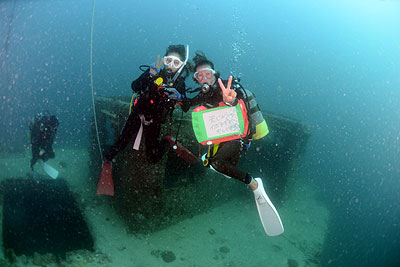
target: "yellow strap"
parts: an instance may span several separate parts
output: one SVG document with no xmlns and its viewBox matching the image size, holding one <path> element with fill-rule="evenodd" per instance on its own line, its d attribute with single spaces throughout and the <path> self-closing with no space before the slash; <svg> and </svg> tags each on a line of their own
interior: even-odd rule
<svg viewBox="0 0 400 267">
<path fill-rule="evenodd" d="M 217 153 L 219 146 L 220 143 L 216 143 L 215 145 L 214 143 L 213 151 L 213 155 L 215 155 Z"/>
<path fill-rule="evenodd" d="M 135 95 L 135 93 L 133 93 L 132 98 L 130 103 L 129 112 L 129 116 L 131 113 L 132 109 L 132 105 Z"/>
<path fill-rule="evenodd" d="M 213 145 L 209 145 L 208 148 L 207 157 L 208 159 L 211 155 L 211 146 L 213 146 L 213 150 L 212 155 L 213 156 L 217 153 L 219 146 L 220 143 L 217 143 Z"/>
<path fill-rule="evenodd" d="M 211 157 L 210 156 L 211 149 L 211 145 L 208 146 L 207 158 Z"/>
</svg>

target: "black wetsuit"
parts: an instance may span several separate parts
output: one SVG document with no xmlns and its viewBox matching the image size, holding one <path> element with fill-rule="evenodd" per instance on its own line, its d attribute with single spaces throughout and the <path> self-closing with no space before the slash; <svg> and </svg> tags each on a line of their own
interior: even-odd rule
<svg viewBox="0 0 400 267">
<path fill-rule="evenodd" d="M 37 160 L 41 159 L 46 162 L 50 158 L 54 158 L 55 156 L 52 146 L 56 133 L 56 127 L 59 125 L 57 120 L 57 125 L 53 125 L 50 121 L 50 117 L 46 115 L 42 116 L 43 115 L 37 115 L 30 126 L 30 131 L 32 151 L 32 158 L 30 164 L 31 170 L 33 167 L 37 161 Z M 44 154 L 40 156 L 40 151 L 43 150 Z"/>
<path fill-rule="evenodd" d="M 236 166 L 238 162 L 241 153 L 246 147 L 249 141 L 245 139 L 241 139 L 219 143 L 217 152 L 213 155 L 208 158 L 209 165 L 219 172 L 248 184 L 250 183 L 252 178 L 249 173 L 244 172 Z M 217 107 L 219 103 L 223 101 L 222 91 L 217 81 L 212 87 L 211 85 L 207 92 L 202 91 L 195 97 L 190 101 L 190 105 L 193 106 L 203 105 L 210 108 L 213 107 Z M 237 99 L 246 99 L 241 91 L 237 90 Z M 214 145 L 211 145 L 210 151 L 214 151 Z M 223 81 L 223 82 L 226 87 L 227 81 Z"/>
<path fill-rule="evenodd" d="M 143 125 L 143 137 L 145 140 L 145 151 L 148 162 L 155 163 L 161 159 L 168 147 L 168 142 L 164 140 L 159 140 L 160 133 L 162 124 L 165 123 L 168 117 L 174 110 L 177 100 L 169 99 L 163 90 L 159 90 L 154 82 L 155 78 L 151 78 L 148 69 L 137 79 L 133 81 L 131 86 L 133 91 L 137 94 L 134 105 L 118 140 L 109 150 L 104 159 L 110 161 L 116 156 L 116 154 L 127 146 L 131 140 L 135 140 L 142 123 L 142 115 L 144 120 Z M 168 77 L 165 70 L 161 70 L 160 75 L 156 77 L 162 77 L 165 83 L 171 87 L 176 88 L 184 97 L 185 93 L 185 83 L 183 77 L 178 77 L 176 81 L 172 84 L 167 83 Z"/>
</svg>

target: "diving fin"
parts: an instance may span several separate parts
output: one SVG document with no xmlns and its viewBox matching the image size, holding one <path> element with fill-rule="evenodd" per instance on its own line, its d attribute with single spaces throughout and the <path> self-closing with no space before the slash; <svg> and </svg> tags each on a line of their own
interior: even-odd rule
<svg viewBox="0 0 400 267">
<path fill-rule="evenodd" d="M 100 179 L 97 186 L 97 195 L 107 195 L 114 196 L 114 186 L 112 176 L 112 166 L 110 162 L 104 162 L 103 165 Z"/>
<path fill-rule="evenodd" d="M 195 163 L 199 161 L 198 157 L 197 157 L 189 150 L 183 146 L 180 142 L 176 142 L 176 139 L 170 135 L 168 135 L 163 138 L 168 141 L 171 148 L 173 148 L 176 154 L 185 161 L 190 164 L 191 164 Z"/>
<path fill-rule="evenodd" d="M 57 178 L 59 173 L 58 170 L 57 170 L 42 160 L 39 160 L 44 170 L 51 178 L 55 179 Z"/>
<path fill-rule="evenodd" d="M 257 189 L 253 191 L 258 212 L 264 229 L 267 235 L 272 236 L 276 236 L 282 234 L 284 230 L 280 217 L 277 211 L 265 192 L 261 178 L 255 178 L 258 184 Z"/>
</svg>

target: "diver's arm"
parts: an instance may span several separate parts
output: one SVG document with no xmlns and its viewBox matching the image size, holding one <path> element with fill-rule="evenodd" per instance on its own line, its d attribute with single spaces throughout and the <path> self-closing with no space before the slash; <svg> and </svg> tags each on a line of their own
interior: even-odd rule
<svg viewBox="0 0 400 267">
<path fill-rule="evenodd" d="M 149 85 L 151 79 L 150 77 L 149 70 L 147 70 L 141 74 L 137 79 L 132 82 L 131 87 L 134 92 L 139 92 L 145 88 Z"/>
<path fill-rule="evenodd" d="M 231 106 L 235 104 L 235 102 L 237 94 L 232 88 L 231 90 L 232 80 L 232 76 L 230 76 L 228 80 L 226 86 L 220 78 L 218 78 L 218 82 L 222 91 L 223 98 L 223 102 L 226 104 Z"/>
<path fill-rule="evenodd" d="M 182 100 L 182 104 L 181 109 L 185 112 L 187 112 L 190 108 L 192 105 L 191 106 L 192 101 L 193 100 L 186 97 Z"/>
<path fill-rule="evenodd" d="M 191 105 L 191 99 L 187 98 L 186 95 L 186 88 L 185 79 L 181 77 L 180 76 L 174 84 L 175 87 L 174 87 L 181 95 L 181 100 L 179 101 L 181 105 L 181 109 L 185 112 L 186 112 L 190 109 Z M 168 88 L 167 89 L 168 91 Z"/>
</svg>

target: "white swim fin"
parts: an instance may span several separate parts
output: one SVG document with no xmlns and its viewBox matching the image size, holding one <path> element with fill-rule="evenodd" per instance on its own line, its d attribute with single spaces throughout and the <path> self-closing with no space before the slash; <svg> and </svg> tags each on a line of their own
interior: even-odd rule
<svg viewBox="0 0 400 267">
<path fill-rule="evenodd" d="M 40 160 L 40 162 L 44 170 L 51 178 L 55 179 L 57 178 L 59 173 L 58 170 L 57 170 L 48 164 L 44 162 L 42 161 L 44 160 Z"/>
<path fill-rule="evenodd" d="M 258 184 L 258 188 L 253 191 L 258 212 L 264 229 L 267 235 L 272 236 L 276 236 L 282 234 L 284 230 L 280 217 L 277 211 L 265 192 L 261 178 L 255 178 Z"/>
</svg>

